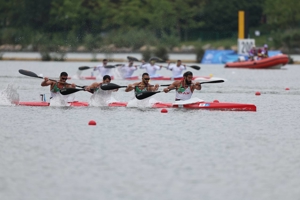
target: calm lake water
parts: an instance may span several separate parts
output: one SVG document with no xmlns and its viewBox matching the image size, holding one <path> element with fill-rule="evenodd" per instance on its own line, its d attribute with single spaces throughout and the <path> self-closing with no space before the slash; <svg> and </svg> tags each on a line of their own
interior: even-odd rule
<svg viewBox="0 0 300 200">
<path fill-rule="evenodd" d="M 212 111 L 194 110 L 170 109 L 164 114 L 158 109 L 145 108 L 71 107 L 27 107 L 7 105 L 6 96 L 7 88 L 16 89 L 20 101 L 39 101 L 41 93 L 49 97 L 49 87 L 40 87 L 41 79 L 24 76 L 18 73 L 18 69 L 24 69 L 53 78 L 57 78 L 62 70 L 74 76 L 79 66 L 87 65 L 92 66 L 97 63 L 63 62 L 38 62 L 0 61 L 0 108 L 1 112 L 0 129 L 0 200 L 84 200 L 114 199 L 135 200 L 180 200 L 184 199 L 227 200 L 294 200 L 300 198 L 300 150 L 300 127 L 299 123 L 300 111 L 299 65 L 288 65 L 279 70 L 226 69 L 221 65 L 201 65 L 201 71 L 194 71 L 194 75 L 205 76 L 211 75 L 227 79 L 225 83 L 203 85 L 201 91 L 195 92 L 193 96 L 209 101 L 217 100 L 225 102 L 254 103 L 257 107 L 257 112 Z M 125 93 L 123 88 L 113 95 L 118 101 L 128 101 L 133 97 L 133 93 Z M 175 93 L 160 93 L 152 97 L 159 101 L 172 102 Z M 76 92 L 75 100 L 88 101 L 91 95 L 87 92 Z M 93 82 L 85 80 L 69 80 L 78 85 L 87 85 Z M 131 81 L 115 80 L 115 84 L 126 85 Z M 90 119 L 97 122 L 97 126 L 87 126 Z M 162 69 L 159 74 L 172 75 L 169 71 Z M 153 81 L 153 83 L 168 84 L 168 81 Z M 82 75 L 90 75 L 91 71 L 86 69 Z M 141 75 L 144 71 L 138 70 L 134 75 Z M 254 95 L 257 91 L 261 92 L 260 96 Z"/>
</svg>

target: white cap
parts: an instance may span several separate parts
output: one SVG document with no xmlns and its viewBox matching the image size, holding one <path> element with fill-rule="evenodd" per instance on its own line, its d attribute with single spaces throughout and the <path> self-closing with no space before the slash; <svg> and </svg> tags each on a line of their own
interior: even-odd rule
<svg viewBox="0 0 300 200">
<path fill-rule="evenodd" d="M 266 48 L 268 48 L 268 45 L 266 44 L 263 46 Z"/>
</svg>

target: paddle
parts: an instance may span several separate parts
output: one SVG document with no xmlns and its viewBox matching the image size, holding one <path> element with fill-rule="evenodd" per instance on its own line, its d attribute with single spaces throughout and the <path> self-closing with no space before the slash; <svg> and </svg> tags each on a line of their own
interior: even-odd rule
<svg viewBox="0 0 300 200">
<path fill-rule="evenodd" d="M 188 66 L 186 67 L 190 67 L 196 70 L 200 70 L 202 68 L 200 66 L 194 65 L 190 65 L 192 66 Z"/>
<path fill-rule="evenodd" d="M 163 59 L 162 59 L 158 57 L 151 57 L 148 62 L 151 62 L 153 60 L 157 62 L 163 62 Z M 140 62 L 139 61 L 137 58 L 131 56 L 127 56 L 128 61 L 129 60 L 136 61 Z"/>
<path fill-rule="evenodd" d="M 102 84 L 101 87 L 102 90 L 112 90 L 121 88 L 125 88 L 128 86 L 122 86 L 112 83 L 108 83 L 106 84 Z M 159 85 L 162 86 L 169 86 L 170 84 L 166 85 Z"/>
<path fill-rule="evenodd" d="M 60 93 L 63 95 L 67 95 L 80 91 L 85 91 L 85 89 L 70 88 L 64 88 L 60 90 Z"/>
<path fill-rule="evenodd" d="M 127 59 L 130 60 L 135 61 L 139 61 L 137 58 L 129 56 L 127 56 Z"/>
<path fill-rule="evenodd" d="M 85 70 L 90 69 L 95 67 L 84 66 L 80 66 L 82 67 L 77 68 L 82 71 L 83 70 Z M 109 69 L 114 68 L 117 66 L 111 65 L 106 65 L 108 66 L 104 66 L 104 68 L 111 68 Z"/>
<path fill-rule="evenodd" d="M 136 94 L 136 98 L 139 100 L 141 100 L 149 97 L 153 95 L 164 91 L 157 91 L 153 92 L 149 91 L 146 91 Z M 200 84 L 215 83 L 220 83 L 225 81 L 223 80 L 215 80 L 213 81 L 201 82 Z"/>
<path fill-rule="evenodd" d="M 19 73 L 23 75 L 32 77 L 37 78 L 44 79 L 44 77 L 39 76 L 35 73 L 27 70 L 20 69 L 19 72 Z M 86 86 L 82 86 L 74 85 L 77 87 L 83 88 Z M 55 80 L 50 79 L 48 80 L 53 81 L 60 82 Z M 72 84 L 66 83 L 67 84 L 71 85 Z"/>
</svg>

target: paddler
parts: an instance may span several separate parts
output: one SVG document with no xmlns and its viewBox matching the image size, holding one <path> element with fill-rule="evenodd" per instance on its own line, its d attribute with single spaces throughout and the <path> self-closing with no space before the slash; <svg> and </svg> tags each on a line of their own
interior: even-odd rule
<svg viewBox="0 0 300 200">
<path fill-rule="evenodd" d="M 100 88 L 102 84 L 106 84 L 111 82 L 111 76 L 107 75 L 104 75 L 102 81 L 103 82 L 95 82 L 93 83 L 89 86 L 85 87 L 86 92 L 87 91 L 89 91 L 93 90 L 95 92 L 99 90 L 103 91 L 102 90 L 101 88 Z M 117 89 L 113 90 L 115 91 L 119 90 Z"/>
<path fill-rule="evenodd" d="M 130 61 L 126 64 L 122 65 L 117 68 L 120 72 L 123 79 L 130 78 L 134 72 L 135 71 L 138 69 L 137 66 L 138 65 L 134 65 L 134 61 L 131 59 L 128 60 Z"/>
<path fill-rule="evenodd" d="M 181 78 L 183 76 L 182 73 L 185 69 L 186 71 L 186 66 L 182 64 L 182 61 L 181 60 L 177 60 L 177 63 L 175 64 L 170 63 L 170 61 L 168 61 L 168 64 L 167 69 L 172 71 L 172 75 L 173 73 L 172 77 L 175 78 Z"/>
<path fill-rule="evenodd" d="M 74 83 L 70 84 L 65 82 L 68 78 L 68 74 L 65 72 L 61 72 L 60 76 L 60 80 L 58 81 L 49 80 L 48 77 L 44 77 L 44 81 L 41 84 L 42 87 L 51 85 L 50 86 L 51 97 L 53 97 L 58 94 L 61 94 L 58 92 L 62 89 L 69 88 L 74 88 L 76 87 Z"/>
<path fill-rule="evenodd" d="M 102 64 L 100 64 L 94 67 L 94 71 L 98 71 L 99 73 L 100 74 L 96 77 L 100 76 L 101 77 L 105 77 L 103 76 L 107 75 L 111 76 L 112 75 L 111 68 L 106 67 L 108 66 L 108 61 L 107 59 L 103 59 L 102 62 Z"/>
<path fill-rule="evenodd" d="M 134 90 L 136 94 L 137 94 L 144 91 L 149 91 L 153 92 L 158 90 L 159 86 L 158 84 L 154 85 L 150 85 L 149 80 L 150 82 L 150 77 L 148 73 L 143 73 L 142 76 L 142 82 L 138 82 L 133 84 L 129 84 L 125 90 L 125 92 L 128 92 Z"/>
<path fill-rule="evenodd" d="M 150 60 L 150 63 L 146 63 L 143 59 L 142 62 L 142 66 L 141 64 L 140 69 L 146 69 L 147 73 L 149 74 L 150 78 L 162 77 L 161 75 L 157 74 L 156 75 L 156 71 L 161 69 L 162 67 L 163 66 L 159 66 L 155 64 L 155 59 Z"/>
<path fill-rule="evenodd" d="M 176 90 L 175 101 L 187 100 L 191 98 L 193 93 L 195 89 L 197 90 L 201 90 L 201 84 L 198 82 L 193 83 L 192 81 L 193 77 L 193 73 L 190 71 L 186 71 L 183 76 L 183 80 L 175 81 L 169 86 L 163 90 L 166 93 L 175 88 Z"/>
</svg>

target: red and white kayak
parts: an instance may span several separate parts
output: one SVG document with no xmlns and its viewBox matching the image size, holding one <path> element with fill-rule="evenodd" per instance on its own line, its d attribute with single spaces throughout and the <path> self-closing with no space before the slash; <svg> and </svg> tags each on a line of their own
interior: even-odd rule
<svg viewBox="0 0 300 200">
<path fill-rule="evenodd" d="M 176 103 L 169 103 L 157 102 L 155 103 L 150 107 L 155 108 L 180 108 L 193 109 L 210 110 L 214 110 L 233 111 L 256 111 L 256 106 L 253 104 L 236 103 L 232 103 L 220 102 L 216 100 L 212 102 L 206 102 L 202 100 L 195 102 L 192 98 L 191 100 L 175 102 Z M 19 105 L 24 106 L 50 106 L 50 102 L 19 102 Z M 85 102 L 81 102 L 76 101 L 69 103 L 69 106 L 80 107 L 85 106 L 89 106 L 89 103 Z M 114 102 L 107 105 L 110 107 L 125 107 L 127 106 L 127 102 Z"/>
<path fill-rule="evenodd" d="M 39 102 L 19 102 L 19 104 L 17 105 L 24 106 L 50 106 L 50 103 L 48 102 L 41 101 Z M 79 107 L 84 106 L 89 106 L 89 103 L 87 102 L 83 102 L 75 101 L 73 102 L 69 102 L 69 106 Z"/>
</svg>

